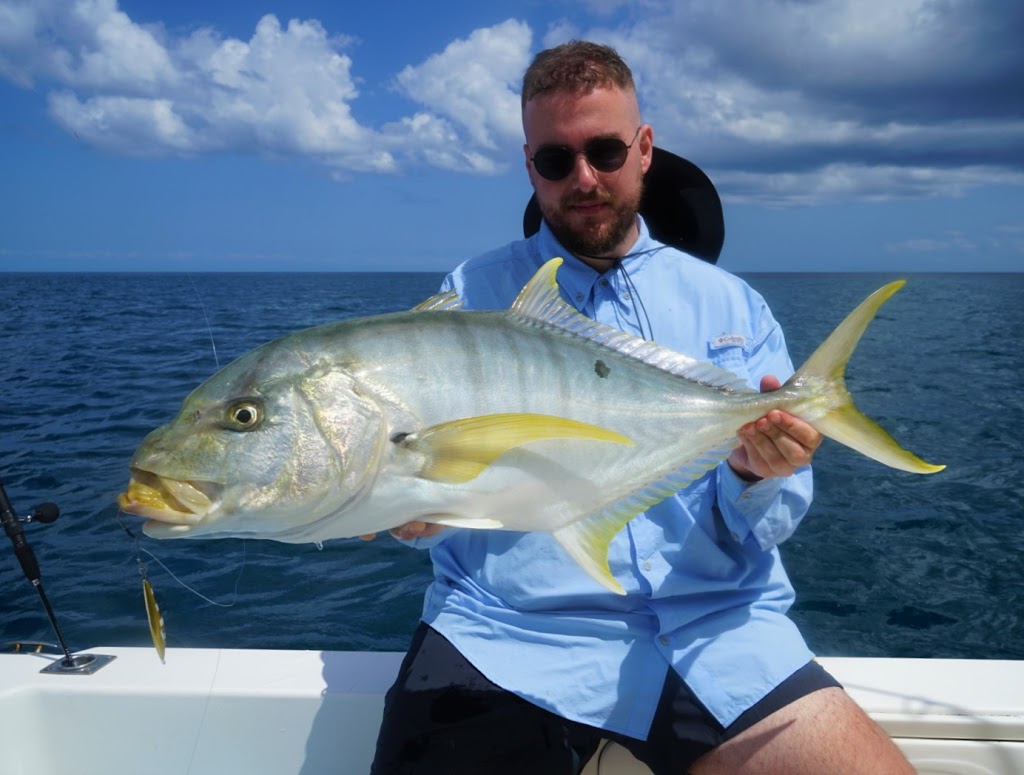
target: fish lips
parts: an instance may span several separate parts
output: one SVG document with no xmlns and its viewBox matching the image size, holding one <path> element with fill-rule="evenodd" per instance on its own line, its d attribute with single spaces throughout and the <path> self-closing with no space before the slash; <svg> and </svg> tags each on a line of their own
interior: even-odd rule
<svg viewBox="0 0 1024 775">
<path fill-rule="evenodd" d="M 118 505 L 124 512 L 149 519 L 144 528 L 147 535 L 151 534 L 151 527 L 160 528 L 157 532 L 185 532 L 198 525 L 215 507 L 220 486 L 213 482 L 175 479 L 133 466 L 127 491 L 118 495 Z"/>
</svg>

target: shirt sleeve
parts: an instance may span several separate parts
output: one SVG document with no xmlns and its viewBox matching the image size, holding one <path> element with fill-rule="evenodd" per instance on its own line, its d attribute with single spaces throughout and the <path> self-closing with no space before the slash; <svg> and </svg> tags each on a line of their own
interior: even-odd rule
<svg viewBox="0 0 1024 775">
<path fill-rule="evenodd" d="M 435 535 L 428 537 L 422 537 L 409 540 L 398 538 L 392 535 L 391 537 L 398 542 L 415 549 L 424 550 L 429 550 L 438 545 L 448 538 L 453 532 L 459 528 L 447 527 Z"/>
<path fill-rule="evenodd" d="M 723 519 L 737 541 L 742 542 L 752 535 L 763 550 L 768 551 L 792 535 L 809 508 L 813 493 L 813 478 L 810 466 L 799 469 L 790 477 L 766 479 L 752 484 L 739 478 L 725 460 L 716 469 L 717 503 Z M 746 367 L 755 388 L 763 376 L 772 375 L 784 380 L 791 376 L 793 370 L 781 328 L 764 306 L 760 322 L 766 333 L 751 345 Z"/>
<path fill-rule="evenodd" d="M 813 492 L 812 472 L 809 466 L 798 469 L 791 477 L 767 479 L 751 484 L 740 479 L 727 463 L 723 461 L 717 469 L 717 499 L 722 517 L 735 539 L 741 543 L 752 535 L 763 550 L 768 551 L 791 536 L 809 508 Z"/>
</svg>

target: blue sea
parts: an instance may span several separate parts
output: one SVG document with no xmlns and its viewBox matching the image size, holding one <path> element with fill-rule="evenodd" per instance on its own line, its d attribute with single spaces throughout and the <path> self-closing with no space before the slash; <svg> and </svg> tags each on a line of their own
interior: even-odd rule
<svg viewBox="0 0 1024 775">
<path fill-rule="evenodd" d="M 915 453 L 949 468 L 931 477 L 893 471 L 828 441 L 816 457 L 816 498 L 811 513 L 781 550 L 799 597 L 792 613 L 814 650 L 827 655 L 1024 659 L 1024 349 L 1024 274 L 918 274 L 882 309 L 852 360 L 846 376 L 860 407 Z M 437 274 L 39 274 L 0 274 L 0 476 L 18 513 L 27 514 L 37 502 L 56 501 L 63 514 L 54 524 L 28 524 L 24 529 L 42 567 L 42 583 L 72 648 L 149 644 L 135 545 L 118 523 L 115 499 L 127 482 L 129 458 L 146 433 L 174 416 L 184 395 L 228 361 L 268 340 L 317 323 L 408 308 L 432 293 L 442 278 Z M 403 650 L 416 621 L 430 573 L 428 557 L 383 536 L 369 544 L 356 539 L 297 546 L 250 540 L 159 542 L 142 537 L 146 568 L 163 609 L 169 646 Z M 766 297 L 785 329 L 794 362 L 801 362 L 862 297 L 894 277 L 870 274 L 754 274 L 745 278 Z M 0 641 L 54 639 L 40 602 L 5 540 L 0 548 Z"/>
</svg>

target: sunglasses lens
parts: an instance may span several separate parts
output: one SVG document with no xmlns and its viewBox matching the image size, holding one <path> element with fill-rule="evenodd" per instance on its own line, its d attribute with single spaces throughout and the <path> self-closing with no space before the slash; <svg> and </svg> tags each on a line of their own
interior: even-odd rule
<svg viewBox="0 0 1024 775">
<path fill-rule="evenodd" d="M 575 161 L 575 154 L 566 147 L 547 147 L 541 149 L 534 155 L 532 160 L 537 173 L 546 179 L 556 181 L 565 178 L 571 171 Z"/>
<path fill-rule="evenodd" d="M 585 153 L 588 163 L 595 169 L 601 172 L 614 172 L 622 167 L 628 155 L 629 147 L 619 139 L 598 139 L 588 143 Z"/>
</svg>

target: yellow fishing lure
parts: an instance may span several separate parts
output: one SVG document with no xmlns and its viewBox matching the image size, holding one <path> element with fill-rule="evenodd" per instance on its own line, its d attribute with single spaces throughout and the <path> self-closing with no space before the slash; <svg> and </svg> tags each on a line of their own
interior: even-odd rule
<svg viewBox="0 0 1024 775">
<path fill-rule="evenodd" d="M 162 663 L 165 663 L 166 637 L 165 625 L 151 585 L 147 578 L 143 578 L 143 589 L 147 618 L 152 642 Z"/>
</svg>

